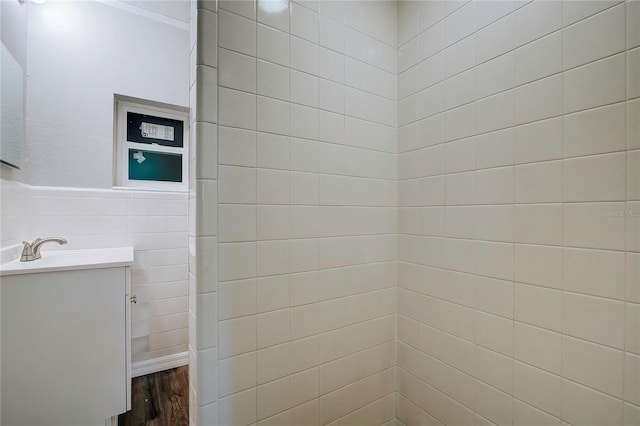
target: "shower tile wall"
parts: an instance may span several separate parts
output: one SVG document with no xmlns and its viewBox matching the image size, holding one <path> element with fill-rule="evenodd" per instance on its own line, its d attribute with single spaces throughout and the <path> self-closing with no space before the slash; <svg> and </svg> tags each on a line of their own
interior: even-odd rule
<svg viewBox="0 0 640 426">
<path fill-rule="evenodd" d="M 199 223 L 217 233 L 218 283 L 208 288 L 218 305 L 207 312 L 209 328 L 217 318 L 218 330 L 210 344 L 218 349 L 211 362 L 219 362 L 218 375 L 199 375 L 197 379 L 217 388 L 217 418 L 220 425 L 278 424 L 382 424 L 395 418 L 395 369 L 397 212 L 397 141 L 396 6 L 394 2 L 354 2 L 220 1 L 218 13 L 217 135 L 218 147 L 203 158 L 198 144 L 199 171 L 217 162 L 217 229 L 214 210 Z M 198 41 L 211 35 L 199 28 Z M 208 91 L 217 88 L 206 81 Z"/>
<path fill-rule="evenodd" d="M 190 425 L 218 425 L 218 410 L 217 289 L 217 124 L 217 48 L 218 20 L 216 0 L 191 1 L 192 8 L 190 30 L 190 66 L 191 146 L 189 206 L 189 300 L 190 412 Z"/>
<path fill-rule="evenodd" d="M 404 2 L 399 2 L 399 146 L 398 334 L 397 417 L 406 424 L 591 425 L 640 425 L 640 330 L 640 180 L 639 1 L 526 1 Z"/>
</svg>

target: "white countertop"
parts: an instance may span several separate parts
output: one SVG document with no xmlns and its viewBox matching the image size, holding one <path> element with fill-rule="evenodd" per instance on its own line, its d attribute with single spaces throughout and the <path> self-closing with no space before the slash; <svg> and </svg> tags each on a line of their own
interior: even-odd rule
<svg viewBox="0 0 640 426">
<path fill-rule="evenodd" d="M 106 268 L 132 266 L 134 261 L 134 252 L 133 247 L 121 247 L 117 248 L 42 251 L 40 259 L 34 261 L 22 262 L 19 259 L 0 265 L 0 276 L 4 276 L 22 274 L 77 270 Z"/>
</svg>

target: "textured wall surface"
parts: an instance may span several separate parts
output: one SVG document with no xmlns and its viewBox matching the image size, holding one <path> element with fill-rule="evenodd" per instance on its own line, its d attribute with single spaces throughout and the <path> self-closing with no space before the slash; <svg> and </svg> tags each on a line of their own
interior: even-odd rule
<svg viewBox="0 0 640 426">
<path fill-rule="evenodd" d="M 399 2 L 399 130 L 398 401 L 398 418 L 408 425 L 422 424 L 640 425 L 639 326 L 640 214 L 638 171 L 640 167 L 639 2 L 585 1 L 501 1 L 441 2 Z"/>
</svg>

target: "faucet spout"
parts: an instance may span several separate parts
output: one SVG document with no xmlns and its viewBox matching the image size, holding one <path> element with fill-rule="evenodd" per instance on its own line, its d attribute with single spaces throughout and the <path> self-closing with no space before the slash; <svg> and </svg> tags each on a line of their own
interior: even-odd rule
<svg viewBox="0 0 640 426">
<path fill-rule="evenodd" d="M 48 238 L 37 238 L 31 243 L 23 241 L 24 246 L 20 261 L 23 262 L 36 260 L 41 258 L 40 250 L 43 245 L 48 242 L 56 242 L 61 245 L 67 244 L 67 240 L 63 238 L 57 237 L 52 237 Z"/>
</svg>

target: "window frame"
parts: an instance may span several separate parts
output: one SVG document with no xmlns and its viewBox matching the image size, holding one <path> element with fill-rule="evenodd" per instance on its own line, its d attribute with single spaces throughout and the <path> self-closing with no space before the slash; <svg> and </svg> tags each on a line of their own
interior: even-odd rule
<svg viewBox="0 0 640 426">
<path fill-rule="evenodd" d="M 161 107 L 139 100 L 122 99 L 116 96 L 115 107 L 115 114 L 116 118 L 114 126 L 115 139 L 114 154 L 114 184 L 115 188 L 165 191 L 187 192 L 189 183 L 189 147 L 190 143 L 189 134 L 189 113 L 178 107 L 165 106 Z M 142 114 L 183 121 L 183 147 L 173 147 L 156 144 L 149 144 L 127 141 L 127 112 Z M 144 151 L 182 155 L 182 182 L 142 180 L 129 179 L 129 149 Z"/>
</svg>

